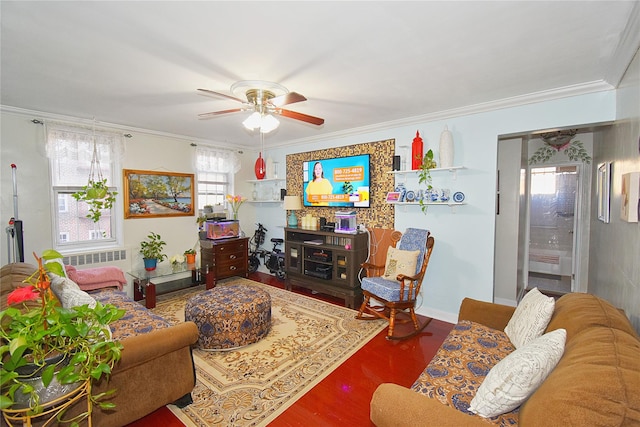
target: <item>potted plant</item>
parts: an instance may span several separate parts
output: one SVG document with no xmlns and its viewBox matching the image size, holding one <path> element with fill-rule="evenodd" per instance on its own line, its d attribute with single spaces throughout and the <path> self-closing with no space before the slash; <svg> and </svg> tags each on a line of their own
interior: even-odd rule
<svg viewBox="0 0 640 427">
<path fill-rule="evenodd" d="M 195 262 L 196 253 L 195 249 L 191 248 L 192 249 L 187 249 L 184 253 L 185 256 L 187 261 L 187 264 L 194 264 Z"/>
<path fill-rule="evenodd" d="M 433 159 L 434 155 L 432 150 L 430 148 L 425 154 L 422 160 L 418 174 L 420 184 L 425 183 L 427 184 L 427 190 L 432 190 L 432 178 L 430 174 L 430 170 L 437 167 L 436 163 Z M 419 203 L 421 207 L 422 212 L 426 213 L 428 205 L 424 203 L 426 196 L 419 199 Z"/>
<path fill-rule="evenodd" d="M 47 272 L 62 275 L 62 266 L 57 263 L 44 264 L 44 260 L 62 257 L 57 251 L 46 250 L 40 258 L 34 253 L 38 266 L 37 271 L 24 282 L 31 285 L 18 288 L 7 296 L 8 308 L 0 312 L 0 359 L 2 363 L 0 370 L 1 385 L 0 408 L 6 415 L 33 416 L 41 413 L 47 397 L 53 393 L 51 387 L 62 389 L 62 394 L 72 391 L 87 383 L 109 375 L 114 365 L 121 357 L 122 345 L 117 341 L 106 339 L 110 334 L 108 324 L 124 315 L 124 310 L 97 302 L 93 309 L 86 305 L 69 308 L 60 307 L 50 288 L 50 279 Z M 113 404 L 101 400 L 113 391 L 87 396 L 93 403 L 105 409 L 114 408 Z M 91 415 L 86 412 L 69 421 L 75 424 Z"/>
<path fill-rule="evenodd" d="M 158 262 L 161 262 L 168 257 L 162 252 L 166 243 L 162 239 L 160 235 L 150 231 L 146 241 L 142 241 L 140 244 L 141 247 L 140 252 L 143 256 L 145 264 L 145 268 L 147 271 L 151 271 L 155 269 Z"/>
<path fill-rule="evenodd" d="M 116 201 L 115 196 L 119 193 L 109 190 L 107 183 L 107 179 L 101 180 L 89 180 L 88 185 L 83 187 L 82 190 L 72 194 L 73 199 L 86 202 L 89 207 L 89 213 L 85 216 L 95 222 L 99 222 L 103 209 L 111 209 Z"/>
</svg>

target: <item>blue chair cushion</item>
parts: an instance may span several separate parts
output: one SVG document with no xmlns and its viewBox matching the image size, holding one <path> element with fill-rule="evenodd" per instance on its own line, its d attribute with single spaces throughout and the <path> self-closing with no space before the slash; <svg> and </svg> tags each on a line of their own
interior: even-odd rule
<svg viewBox="0 0 640 427">
<path fill-rule="evenodd" d="M 416 266 L 416 270 L 414 274 L 419 272 L 422 266 L 426 249 L 426 244 L 429 233 L 429 231 L 424 229 L 411 228 L 407 228 L 403 234 L 397 246 L 401 250 L 412 251 L 419 250 L 420 252 L 418 256 L 418 262 Z"/>
<path fill-rule="evenodd" d="M 395 280 L 388 280 L 383 277 L 366 277 L 362 279 L 361 288 L 390 302 L 395 302 L 400 301 L 400 283 Z M 426 249 L 426 242 L 430 231 L 423 229 L 411 228 L 407 228 L 403 234 L 397 246 L 400 250 L 412 251 L 419 250 L 418 260 L 416 268 L 415 274 L 419 272 L 422 266 Z M 408 285 L 404 291 L 404 300 L 408 300 Z"/>
<path fill-rule="evenodd" d="M 374 295 L 381 297 L 387 301 L 394 302 L 400 301 L 400 282 L 396 281 L 387 280 L 382 277 L 366 277 L 362 279 L 361 288 L 369 292 Z M 408 299 L 408 285 L 404 292 L 404 300 Z"/>
</svg>

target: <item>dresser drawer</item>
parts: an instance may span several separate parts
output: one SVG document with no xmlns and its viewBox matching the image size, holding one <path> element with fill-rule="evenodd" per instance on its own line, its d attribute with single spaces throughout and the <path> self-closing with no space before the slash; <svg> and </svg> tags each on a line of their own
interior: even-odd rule
<svg viewBox="0 0 640 427">
<path fill-rule="evenodd" d="M 242 253 L 242 252 L 246 253 L 247 249 L 246 239 L 237 240 L 227 241 L 223 243 L 219 243 L 213 246 L 213 250 L 216 255 L 217 256 L 232 253 Z"/>
<path fill-rule="evenodd" d="M 223 263 L 219 263 L 215 266 L 216 276 L 219 278 L 231 276 L 246 276 L 247 266 L 246 259 L 236 259 Z"/>
</svg>

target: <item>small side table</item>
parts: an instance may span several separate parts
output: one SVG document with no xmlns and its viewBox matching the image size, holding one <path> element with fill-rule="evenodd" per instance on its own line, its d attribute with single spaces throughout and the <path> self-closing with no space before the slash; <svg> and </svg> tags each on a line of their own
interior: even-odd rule
<svg viewBox="0 0 640 427">
<path fill-rule="evenodd" d="M 149 271 L 142 269 L 126 273 L 133 277 L 134 291 L 134 300 L 139 301 L 145 298 L 146 307 L 150 309 L 156 307 L 157 286 L 164 283 L 157 284 L 153 282 L 154 279 L 161 278 L 171 280 L 172 278 L 175 280 L 179 279 L 179 276 L 186 272 L 191 272 L 191 284 L 200 284 L 203 280 L 200 270 L 195 264 L 186 264 L 179 268 L 175 268 L 169 265 L 158 266 L 155 270 Z"/>
</svg>

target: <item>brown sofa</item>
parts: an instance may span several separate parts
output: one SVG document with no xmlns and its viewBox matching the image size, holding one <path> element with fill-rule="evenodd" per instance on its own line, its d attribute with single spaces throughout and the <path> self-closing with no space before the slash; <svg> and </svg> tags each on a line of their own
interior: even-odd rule
<svg viewBox="0 0 640 427">
<path fill-rule="evenodd" d="M 105 427 L 121 427 L 143 417 L 161 407 L 171 403 L 183 404 L 190 403 L 190 394 L 195 384 L 195 372 L 191 349 L 198 337 L 198 331 L 194 322 L 186 322 L 174 325 L 163 324 L 164 320 L 154 315 L 141 305 L 128 298 L 125 293 L 112 289 L 105 289 L 90 294 L 103 303 L 111 303 L 128 311 L 124 317 L 110 325 L 114 338 L 119 339 L 124 347 L 121 359 L 115 367 L 109 380 L 94 384 L 92 392 L 95 394 L 116 388 L 116 394 L 109 400 L 116 404 L 115 410 L 106 412 L 94 406 L 92 421 L 94 426 Z M 6 295 L 18 286 L 25 286 L 21 281 L 36 269 L 33 265 L 22 263 L 4 265 L 0 271 L 1 296 L 2 306 L 6 307 Z M 85 409 L 87 403 L 79 402 Z"/>
<path fill-rule="evenodd" d="M 542 384 L 519 409 L 518 424 L 525 426 L 640 426 L 640 338 L 624 314 L 603 299 L 587 294 L 572 293 L 557 299 L 553 316 L 546 331 L 564 328 L 567 334 L 564 354 L 555 368 Z M 376 426 L 488 426 L 488 420 L 461 411 L 410 389 L 394 384 L 382 384 L 376 390 L 371 401 L 370 412 L 371 419 Z M 459 312 L 459 321 L 470 320 L 502 331 L 514 312 L 514 308 L 465 298 Z"/>
</svg>

